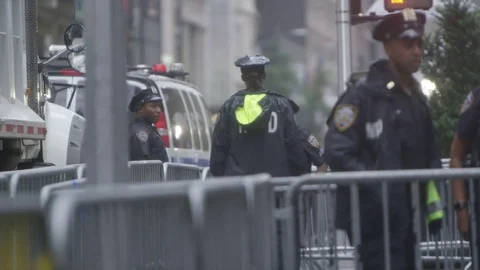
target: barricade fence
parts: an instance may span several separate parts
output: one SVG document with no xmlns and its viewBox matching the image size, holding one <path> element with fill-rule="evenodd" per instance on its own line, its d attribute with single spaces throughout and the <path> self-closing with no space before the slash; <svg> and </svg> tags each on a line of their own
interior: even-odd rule
<svg viewBox="0 0 480 270">
<path fill-rule="evenodd" d="M 415 210 L 413 214 L 414 220 L 413 232 L 417 235 L 421 234 L 421 227 L 424 222 L 420 210 L 423 205 L 419 200 L 419 182 L 412 182 L 412 178 L 418 181 L 436 180 L 441 184 L 447 179 L 475 179 L 480 177 L 480 169 L 468 169 L 440 170 L 387 171 L 340 173 L 333 173 L 322 175 L 312 175 L 301 177 L 292 183 L 288 191 L 287 198 L 288 205 L 285 211 L 288 231 L 285 241 L 287 249 L 283 256 L 286 260 L 286 269 L 293 269 L 300 264 L 300 257 L 317 261 L 322 258 L 329 258 L 331 253 L 339 257 L 338 246 L 323 245 L 317 241 L 315 248 L 304 248 L 309 243 L 304 240 L 305 234 L 302 230 L 304 226 L 304 213 L 309 211 L 303 200 L 305 194 L 304 187 L 316 187 L 321 190 L 328 189 L 328 184 L 334 184 L 343 188 L 342 194 L 335 194 L 340 199 L 350 199 L 351 215 L 349 225 L 350 234 L 353 242 L 352 249 L 356 265 L 356 269 L 360 269 L 359 250 L 365 252 L 368 243 L 363 241 L 372 241 L 371 232 L 366 229 L 374 226 L 384 234 L 378 233 L 375 245 L 381 245 L 383 251 L 394 249 L 398 246 L 399 239 L 396 234 L 398 227 L 395 220 L 391 220 L 388 196 L 392 195 L 392 186 L 397 188 L 407 182 L 411 182 L 412 190 L 412 199 Z M 417 243 L 416 258 L 415 262 L 417 269 L 467 269 L 472 258 L 476 256 L 476 238 L 472 237 L 472 243 L 471 247 L 474 252 L 470 255 L 468 243 L 456 238 L 455 214 L 444 205 L 444 209 L 447 214 L 443 220 L 443 228 L 435 242 L 427 242 Z M 376 185 L 377 190 L 381 192 L 377 209 L 371 208 L 367 211 L 358 207 L 365 199 L 365 185 Z M 374 261 L 384 263 L 383 267 L 378 264 L 379 269 L 398 269 L 399 265 L 398 257 L 395 253 L 385 252 Z M 476 232 L 476 225 L 473 220 L 471 225 L 473 236 Z M 331 200 L 329 209 L 335 209 L 335 201 Z M 373 260 L 364 258 L 370 253 L 363 253 L 363 262 Z M 328 235 L 335 236 L 335 232 L 330 231 Z M 339 262 L 339 258 L 334 258 L 333 262 Z M 366 269 L 374 269 L 370 264 Z M 416 241 L 420 242 L 420 237 L 416 237 Z M 368 239 L 363 239 L 366 234 Z M 473 209 L 473 203 L 469 209 Z M 372 220 L 371 215 L 375 215 Z"/>
<path fill-rule="evenodd" d="M 327 173 L 296 178 L 270 179 L 272 199 L 275 209 L 271 217 L 275 217 L 273 238 L 270 250 L 271 258 L 284 258 L 286 261 L 274 259 L 272 265 L 285 263 L 287 267 L 299 263 L 302 269 L 355 269 L 352 265 L 359 258 L 354 247 L 358 247 L 362 239 L 355 239 L 355 229 L 351 232 L 353 246 L 343 231 L 336 228 L 335 219 L 337 188 L 336 184 L 353 185 L 354 189 L 371 175 L 356 178 L 351 175 L 339 173 Z M 440 174 L 437 170 L 432 178 L 443 180 L 437 182 L 446 212 L 441 232 L 435 237 L 430 236 L 424 222 L 418 222 L 415 232 L 418 237 L 418 264 L 423 264 L 421 269 L 464 269 L 472 259 L 468 242 L 463 241 L 457 231 L 449 180 L 452 176 L 452 170 L 444 170 Z M 48 201 L 65 192 L 84 194 L 86 170 L 85 165 L 70 165 L 72 166 L 45 168 L 20 171 L 8 174 L 0 174 L 0 190 L 12 198 L 23 198 L 19 195 L 39 195 L 41 204 L 46 209 L 52 209 Z M 159 182 L 182 180 L 176 177 L 185 177 L 183 180 L 204 180 L 212 178 L 208 168 L 179 164 L 173 164 L 149 161 L 129 162 L 131 180 L 129 188 L 125 193 L 135 197 L 136 191 Z M 139 248 L 134 250 L 139 253 L 129 269 L 164 269 L 158 262 L 151 261 L 153 255 L 147 255 L 146 247 L 139 249 L 141 245 L 155 245 L 149 242 L 151 234 L 142 231 L 145 226 L 151 226 L 161 215 L 147 216 L 153 213 L 146 205 L 139 204 L 127 217 L 150 224 L 133 225 L 129 223 L 125 230 L 130 231 L 128 241 L 134 241 Z M 87 250 L 73 252 L 79 262 L 86 260 L 88 253 L 93 250 L 83 246 L 89 238 L 96 239 L 96 236 L 91 237 L 87 227 L 76 230 L 75 242 Z M 381 177 L 388 179 L 389 184 L 407 179 L 423 179 L 421 175 L 417 177 L 416 172 L 404 171 L 408 176 L 394 176 L 393 181 L 390 172 L 375 172 L 375 177 L 370 181 L 378 182 Z M 78 212 L 82 219 L 91 213 L 80 206 Z M 212 222 L 211 226 L 231 232 L 232 230 Z M 205 239 L 209 246 L 217 246 L 215 242 Z M 18 230 L 12 229 L 12 235 L 25 233 Z M 83 261 L 83 269 L 91 269 L 86 267 L 94 267 Z M 294 252 L 298 257 L 289 257 L 293 249 L 300 252 Z M 205 181 L 206 186 L 218 181 Z M 142 266 L 135 262 L 143 263 L 149 257 L 148 262 Z M 134 236 L 139 234 L 146 235 L 138 239 Z M 346 175 L 344 180 L 339 180 L 340 175 Z M 14 270 L 20 270 L 17 261 Z M 385 256 L 384 261 L 392 261 Z M 76 191 L 69 191 L 69 189 L 81 189 Z M 458 176 L 476 176 L 471 174 Z M 292 213 L 296 218 L 292 222 Z M 213 214 L 209 219 L 216 219 Z M 291 202 L 296 201 L 295 208 Z M 91 230 L 98 227 L 92 225 Z M 260 245 L 256 243 L 251 248 Z M 443 161 L 444 165 L 449 161 Z M 18 246 L 18 242 L 12 244 Z"/>
<path fill-rule="evenodd" d="M 32 169 L 4 172 L 0 174 L 0 196 L 7 196 L 14 198 L 19 194 L 29 194 L 38 195 L 42 188 L 47 185 L 71 181 L 77 179 L 82 179 L 87 177 L 87 169 L 85 164 L 77 164 L 58 167 L 55 166 Z M 160 161 L 129 161 L 128 165 L 130 176 L 129 183 L 143 183 L 160 182 L 182 180 L 203 180 L 210 177 L 209 169 L 193 165 L 172 163 L 163 163 Z"/>
</svg>

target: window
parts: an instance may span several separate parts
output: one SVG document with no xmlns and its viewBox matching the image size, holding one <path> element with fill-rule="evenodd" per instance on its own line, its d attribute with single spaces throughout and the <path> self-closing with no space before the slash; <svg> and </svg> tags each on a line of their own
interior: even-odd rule
<svg viewBox="0 0 480 270">
<path fill-rule="evenodd" d="M 173 147 L 177 148 L 181 148 L 192 149 L 192 139 L 190 127 L 189 127 L 187 111 L 179 90 L 171 88 L 164 88 L 163 91 L 165 102 L 166 108 L 165 108 L 168 114 L 170 125 L 171 123 Z"/>
<path fill-rule="evenodd" d="M 208 110 L 205 102 L 203 98 L 204 97 L 199 97 L 200 103 L 205 116 L 206 116 L 206 119 L 205 119 L 208 129 L 209 133 L 209 137 L 213 134 L 214 122 L 213 124 L 212 117 L 213 115 Z"/>
<path fill-rule="evenodd" d="M 198 98 L 194 95 L 190 94 L 190 97 L 193 102 L 194 106 L 195 116 L 198 122 L 199 128 L 201 133 L 202 147 L 203 150 L 206 151 L 210 150 L 208 139 L 209 134 L 208 133 L 208 129 L 207 122 L 202 111 L 202 106 Z"/>
<path fill-rule="evenodd" d="M 200 137 L 201 137 L 200 133 L 200 129 L 198 125 L 198 120 L 195 118 L 197 118 L 196 113 L 193 107 L 191 97 L 190 99 L 190 94 L 186 92 L 183 92 L 183 96 L 185 97 L 185 102 L 186 102 L 189 115 L 189 117 L 192 129 L 192 134 L 194 141 L 194 148 L 198 150 L 202 149 L 201 148 Z"/>
</svg>

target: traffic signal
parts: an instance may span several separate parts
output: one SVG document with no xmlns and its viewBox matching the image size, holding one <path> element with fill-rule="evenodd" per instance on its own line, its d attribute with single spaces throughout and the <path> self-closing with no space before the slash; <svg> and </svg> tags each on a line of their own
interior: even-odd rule
<svg viewBox="0 0 480 270">
<path fill-rule="evenodd" d="M 384 6 L 386 11 L 391 12 L 401 10 L 406 8 L 419 9 L 426 10 L 430 9 L 433 5 L 433 0 L 384 0 Z"/>
</svg>

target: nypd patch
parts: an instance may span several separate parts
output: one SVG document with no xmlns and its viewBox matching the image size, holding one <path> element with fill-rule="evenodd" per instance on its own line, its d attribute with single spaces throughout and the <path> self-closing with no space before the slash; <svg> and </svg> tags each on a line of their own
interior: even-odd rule
<svg viewBox="0 0 480 270">
<path fill-rule="evenodd" d="M 320 146 L 320 145 L 316 137 L 312 134 L 308 137 L 307 141 L 308 139 L 309 144 L 313 146 L 314 147 L 319 148 Z"/>
<path fill-rule="evenodd" d="M 357 107 L 354 106 L 349 104 L 340 104 L 342 105 L 338 105 L 335 109 L 333 118 L 335 126 L 340 132 L 346 131 L 348 129 L 353 125 L 357 117 L 358 111 Z"/>
<path fill-rule="evenodd" d="M 148 138 L 148 133 L 146 131 L 142 130 L 137 132 L 136 131 L 136 135 L 140 142 L 145 143 L 147 142 Z"/>
<path fill-rule="evenodd" d="M 461 107 L 460 114 L 463 114 L 467 109 L 471 107 L 475 100 L 475 98 L 472 90 L 467 96 L 463 103 Z"/>
</svg>

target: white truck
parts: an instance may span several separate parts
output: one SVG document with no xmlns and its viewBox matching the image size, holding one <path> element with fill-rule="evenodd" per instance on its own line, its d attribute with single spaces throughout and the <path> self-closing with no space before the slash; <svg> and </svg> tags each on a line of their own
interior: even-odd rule
<svg viewBox="0 0 480 270">
<path fill-rule="evenodd" d="M 0 161 L 0 171 L 5 171 L 49 165 L 60 165 L 76 163 L 80 163 L 80 152 L 86 120 L 61 106 L 47 102 L 48 90 L 45 86 L 41 70 L 46 63 L 39 63 L 37 51 L 36 35 L 37 21 L 30 18 L 36 18 L 36 1 L 14 0 L 1 0 L 0 5 Z"/>
</svg>

